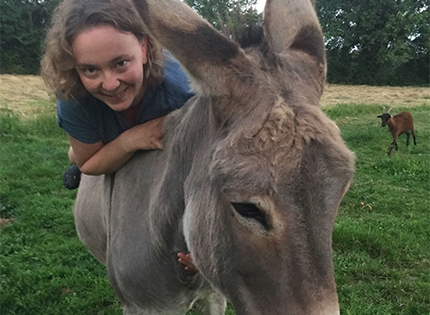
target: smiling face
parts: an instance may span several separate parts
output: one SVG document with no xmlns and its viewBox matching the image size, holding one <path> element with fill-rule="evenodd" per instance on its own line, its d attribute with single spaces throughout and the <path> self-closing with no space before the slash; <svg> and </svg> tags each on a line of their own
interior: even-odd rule
<svg viewBox="0 0 430 315">
<path fill-rule="evenodd" d="M 132 33 L 122 32 L 111 26 L 107 25 L 102 25 L 84 31 L 76 36 L 72 44 L 73 54 L 76 61 L 76 68 L 82 83 L 91 95 L 103 102 L 112 109 L 118 112 L 122 112 L 139 103 L 143 96 L 145 91 L 143 66 L 147 61 L 147 40 L 145 39 L 140 42 Z"/>
</svg>

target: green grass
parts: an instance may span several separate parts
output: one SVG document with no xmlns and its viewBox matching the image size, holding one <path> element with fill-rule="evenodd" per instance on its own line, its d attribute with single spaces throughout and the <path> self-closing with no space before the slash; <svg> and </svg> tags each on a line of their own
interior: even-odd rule
<svg viewBox="0 0 430 315">
<path fill-rule="evenodd" d="M 333 238 L 337 284 L 343 314 L 406 314 L 411 315 L 430 314 L 430 183 L 429 179 L 430 165 L 430 108 L 426 106 L 396 109 L 396 113 L 408 109 L 414 116 L 417 139 L 417 145 L 406 146 L 406 136 L 401 136 L 398 141 L 399 149 L 390 159 L 386 155 L 392 139 L 386 127 L 380 127 L 380 121 L 377 117 L 382 107 L 374 106 L 350 105 L 327 109 L 326 113 L 336 121 L 347 144 L 356 154 L 357 168 L 354 184 L 342 202 L 336 223 Z"/>
<path fill-rule="evenodd" d="M 395 314 L 410 315 L 430 314 L 430 180 L 430 106 L 409 108 L 414 116 L 418 145 L 406 147 L 404 135 L 399 140 L 399 149 L 390 159 L 386 155 L 392 136 L 381 126 L 377 115 L 381 113 L 381 106 L 351 105 L 340 105 L 325 110 L 328 115 L 336 121 L 348 146 L 356 153 L 357 169 L 354 184 L 342 202 L 333 236 L 335 269 L 342 315 L 391 315 Z M 46 104 L 37 104 L 46 107 L 46 114 L 31 120 L 22 120 L 10 110 L 2 110 L 0 117 L 0 180 L 0 217 L 12 220 L 12 224 L 2 226 L 0 238 L 0 310 L 2 315 L 51 315 L 93 315 L 122 315 L 120 304 L 109 285 L 103 266 L 96 262 L 77 238 L 71 211 L 76 192 L 65 189 L 62 185 L 62 174 L 68 165 L 67 157 L 68 143 L 66 136 L 56 125 L 54 111 Z M 226 314 L 234 315 L 230 307 Z"/>
</svg>

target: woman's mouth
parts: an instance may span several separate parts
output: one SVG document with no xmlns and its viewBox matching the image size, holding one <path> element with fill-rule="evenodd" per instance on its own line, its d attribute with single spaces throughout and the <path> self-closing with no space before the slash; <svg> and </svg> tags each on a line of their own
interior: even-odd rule
<svg viewBox="0 0 430 315">
<path fill-rule="evenodd" d="M 112 101 L 116 101 L 121 100 L 127 90 L 127 88 L 122 91 L 118 93 L 112 94 L 105 94 L 103 95 Z"/>
</svg>

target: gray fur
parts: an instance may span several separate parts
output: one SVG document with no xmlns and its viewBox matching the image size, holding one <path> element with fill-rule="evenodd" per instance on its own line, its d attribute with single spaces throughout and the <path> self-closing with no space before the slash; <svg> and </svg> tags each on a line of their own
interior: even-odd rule
<svg viewBox="0 0 430 315">
<path fill-rule="evenodd" d="M 324 315 L 339 314 L 332 258 L 331 236 L 338 207 L 352 180 L 354 169 L 354 157 L 341 139 L 338 128 L 322 112 L 319 105 L 325 78 L 325 60 L 321 39 L 322 35 L 311 1 L 273 0 L 266 5 L 265 22 L 266 42 L 257 50 L 243 50 L 235 43 L 221 36 L 181 1 L 156 0 L 146 1 L 135 0 L 149 31 L 176 56 L 190 75 L 198 94 L 181 109 L 169 115 L 165 122 L 164 151 L 139 152 L 114 175 L 94 177 L 83 175 L 74 211 L 78 235 L 92 254 L 106 266 L 111 285 L 124 305 L 124 314 L 152 315 L 183 314 L 195 303 L 203 314 L 223 315 L 226 299 L 231 302 L 237 315 Z M 199 270 L 197 275 L 183 278 L 174 253 L 189 250 Z M 235 208 L 238 204 L 257 209 L 258 216 L 249 215 Z M 283 4 L 290 8 L 282 10 L 284 17 L 270 10 L 281 8 Z M 276 24 L 269 19 L 276 14 Z"/>
</svg>

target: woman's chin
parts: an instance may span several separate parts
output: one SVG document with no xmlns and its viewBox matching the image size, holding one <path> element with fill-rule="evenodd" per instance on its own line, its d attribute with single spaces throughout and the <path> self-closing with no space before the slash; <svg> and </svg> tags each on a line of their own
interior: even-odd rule
<svg viewBox="0 0 430 315">
<path fill-rule="evenodd" d="M 104 103 L 113 110 L 117 112 L 122 112 L 128 110 L 131 106 L 132 101 L 115 102 L 105 101 Z"/>
</svg>

